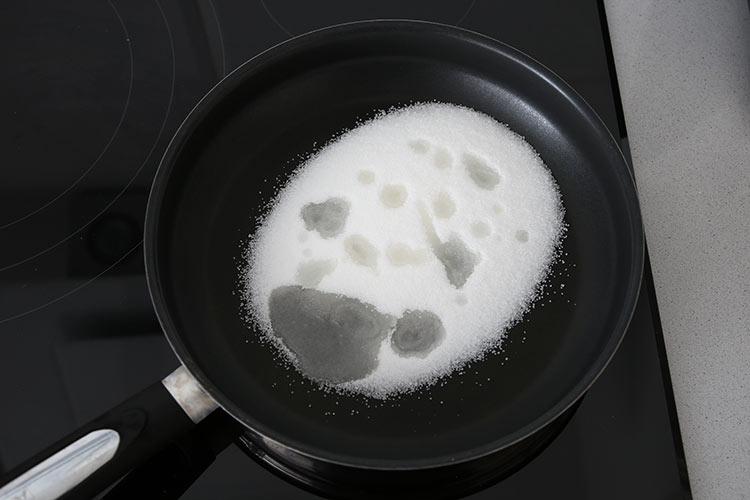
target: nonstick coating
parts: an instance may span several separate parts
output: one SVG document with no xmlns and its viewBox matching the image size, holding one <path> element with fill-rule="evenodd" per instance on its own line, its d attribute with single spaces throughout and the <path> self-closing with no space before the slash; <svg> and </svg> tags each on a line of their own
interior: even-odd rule
<svg viewBox="0 0 750 500">
<path fill-rule="evenodd" d="M 192 112 L 172 142 L 157 175 L 148 208 L 146 231 L 146 259 L 149 283 L 159 318 L 177 355 L 222 407 L 268 444 L 289 448 L 316 459 L 367 468 L 404 469 L 440 466 L 468 460 L 502 449 L 538 430 L 578 399 L 596 378 L 615 351 L 629 322 L 639 289 L 643 257 L 643 239 L 635 188 L 621 152 L 599 119 L 576 93 L 548 70 L 514 49 L 474 33 L 435 24 L 410 22 L 371 22 L 343 25 L 295 38 L 254 58 L 223 80 Z M 469 106 L 509 125 L 535 147 L 559 183 L 569 227 L 561 261 L 556 264 L 544 298 L 510 333 L 502 352 L 493 353 L 431 387 L 386 402 L 327 393 L 279 361 L 274 352 L 243 319 L 238 279 L 243 247 L 279 185 L 304 156 L 378 111 L 415 102 L 435 100 Z"/>
</svg>

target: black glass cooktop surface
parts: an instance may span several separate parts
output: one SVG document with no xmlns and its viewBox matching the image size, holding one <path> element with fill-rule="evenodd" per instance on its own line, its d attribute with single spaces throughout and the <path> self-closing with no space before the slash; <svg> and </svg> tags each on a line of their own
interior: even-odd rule
<svg viewBox="0 0 750 500">
<path fill-rule="evenodd" d="M 201 0 L 125 2 L 121 0 L 48 2 L 3 2 L 0 8 L 5 73 L 0 82 L 3 163 L 0 167 L 0 390 L 4 396 L 0 416 L 0 473 L 178 366 L 152 311 L 142 263 L 142 229 L 148 190 L 162 153 L 179 124 L 204 93 L 237 65 L 289 37 L 329 25 L 358 20 L 390 18 L 430 20 L 474 30 L 514 46 L 563 76 L 590 104 L 628 151 L 603 9 L 595 0 L 504 2 L 486 0 L 400 1 Z M 569 424 L 549 447 L 513 476 L 469 498 L 677 499 L 690 496 L 651 276 L 647 263 L 642 292 L 629 331 L 611 363 L 586 396 Z M 239 443 L 226 449 L 181 498 L 314 498 L 309 493 L 287 483 L 249 458 Z M 142 484 L 143 494 L 149 497 L 149 484 Z"/>
</svg>

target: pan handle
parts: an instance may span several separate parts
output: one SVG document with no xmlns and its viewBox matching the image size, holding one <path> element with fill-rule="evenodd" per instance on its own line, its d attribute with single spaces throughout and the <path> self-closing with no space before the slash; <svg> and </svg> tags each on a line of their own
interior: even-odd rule
<svg viewBox="0 0 750 500">
<path fill-rule="evenodd" d="M 162 380 L 152 385 L 69 435 L 12 470 L 0 480 L 0 500 L 35 498 L 39 500 L 58 498 L 68 493 L 67 498 L 91 498 L 112 484 L 136 466 L 148 460 L 151 456 L 188 432 L 199 422 L 217 408 L 216 404 L 184 367 L 180 367 Z"/>
</svg>

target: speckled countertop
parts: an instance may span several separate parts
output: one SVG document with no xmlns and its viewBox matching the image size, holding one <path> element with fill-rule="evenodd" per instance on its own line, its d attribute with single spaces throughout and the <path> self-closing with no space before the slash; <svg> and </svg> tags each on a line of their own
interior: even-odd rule
<svg viewBox="0 0 750 500">
<path fill-rule="evenodd" d="M 729 499 L 750 498 L 750 16 L 747 0 L 605 0 L 606 10 L 644 220 L 672 379 L 693 494 L 696 499 Z"/>
</svg>

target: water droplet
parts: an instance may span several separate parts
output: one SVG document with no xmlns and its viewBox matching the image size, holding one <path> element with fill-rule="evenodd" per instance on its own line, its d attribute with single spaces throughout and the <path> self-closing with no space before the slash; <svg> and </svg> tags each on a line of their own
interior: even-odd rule
<svg viewBox="0 0 750 500">
<path fill-rule="evenodd" d="M 439 317 L 431 311 L 417 310 L 415 311 L 407 311 L 397 320 L 395 329 L 391 338 L 391 346 L 400 357 L 413 357 L 424 358 L 440 344 L 445 336 L 445 330 Z"/>
<path fill-rule="evenodd" d="M 450 152 L 446 148 L 438 147 L 434 155 L 434 164 L 437 168 L 442 169 L 447 169 L 451 167 L 453 163 L 453 158 Z"/>
<path fill-rule="evenodd" d="M 397 184 L 387 185 L 382 188 L 380 192 L 380 198 L 382 203 L 389 208 L 396 208 L 400 207 L 405 203 L 407 196 L 406 188 L 403 185 Z"/>
<path fill-rule="evenodd" d="M 367 239 L 360 235 L 354 235 L 347 237 L 344 241 L 344 247 L 346 252 L 355 263 L 376 270 L 377 268 L 378 252 L 377 248 L 370 243 Z"/>
<path fill-rule="evenodd" d="M 410 140 L 407 145 L 415 152 L 419 154 L 426 154 L 429 149 L 429 144 L 426 140 L 420 139 Z"/>
<path fill-rule="evenodd" d="M 528 241 L 529 239 L 529 235 L 527 231 L 525 230 L 519 230 L 515 233 L 515 237 L 519 242 L 524 243 Z"/>
<path fill-rule="evenodd" d="M 499 174 L 493 169 L 486 164 L 484 160 L 470 153 L 465 153 L 462 158 L 470 177 L 479 188 L 486 190 L 493 190 L 500 180 Z"/>
<path fill-rule="evenodd" d="M 296 286 L 284 286 L 273 290 L 269 299 L 269 312 L 272 331 L 296 357 L 303 372 L 309 376 L 336 383 L 359 379 L 371 373 L 377 366 L 378 360 L 377 356 L 381 343 L 395 326 L 395 317 L 378 312 L 374 306 L 349 297 Z"/>
<path fill-rule="evenodd" d="M 357 176 L 357 178 L 360 183 L 365 185 L 373 183 L 375 179 L 375 173 L 369 170 L 360 170 Z"/>
<path fill-rule="evenodd" d="M 425 249 L 414 249 L 403 243 L 394 243 L 389 245 L 386 251 L 386 256 L 391 264 L 397 267 L 408 265 L 417 265 L 425 263 L 428 259 L 429 255 L 429 251 Z"/>
<path fill-rule="evenodd" d="M 486 223 L 482 221 L 475 221 L 471 224 L 470 228 L 473 235 L 478 238 L 484 238 L 489 235 L 491 231 L 490 226 Z"/>
<path fill-rule="evenodd" d="M 441 243 L 437 248 L 433 249 L 434 254 L 442 263 L 449 281 L 455 288 L 462 288 L 473 272 L 480 259 L 479 255 L 470 250 L 460 238 L 454 234 L 445 242 Z"/>
<path fill-rule="evenodd" d="M 338 235 L 343 231 L 349 212 L 349 202 L 341 198 L 332 197 L 321 203 L 307 203 L 301 210 L 300 214 L 308 231 L 316 231 L 324 238 L 329 239 Z"/>
<path fill-rule="evenodd" d="M 326 260 L 311 260 L 299 264 L 296 275 L 297 282 L 303 286 L 310 287 L 314 287 L 318 285 L 326 275 L 331 274 L 335 269 L 337 264 L 335 260 L 330 259 Z"/>
<path fill-rule="evenodd" d="M 446 219 L 451 217 L 455 213 L 456 209 L 456 205 L 452 198 L 448 193 L 444 192 L 440 192 L 436 198 L 433 202 L 433 210 L 436 217 Z"/>
</svg>

